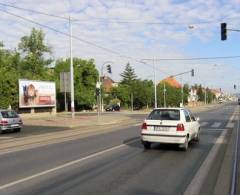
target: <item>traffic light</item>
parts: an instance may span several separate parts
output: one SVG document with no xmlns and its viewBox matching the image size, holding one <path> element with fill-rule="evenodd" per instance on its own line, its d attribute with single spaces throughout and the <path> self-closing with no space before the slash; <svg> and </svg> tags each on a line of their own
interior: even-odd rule
<svg viewBox="0 0 240 195">
<path fill-rule="evenodd" d="M 236 89 L 236 85 L 234 83 L 234 89 Z"/>
<path fill-rule="evenodd" d="M 227 23 L 221 23 L 221 39 L 222 41 L 227 40 Z"/>
<path fill-rule="evenodd" d="M 107 64 L 107 69 L 108 73 L 110 73 L 111 75 L 112 72 L 110 63 L 108 66 Z"/>
<path fill-rule="evenodd" d="M 194 69 L 192 69 L 191 72 L 191 76 L 194 77 Z"/>
<path fill-rule="evenodd" d="M 96 88 L 96 96 L 99 96 L 100 94 L 100 88 Z"/>
</svg>

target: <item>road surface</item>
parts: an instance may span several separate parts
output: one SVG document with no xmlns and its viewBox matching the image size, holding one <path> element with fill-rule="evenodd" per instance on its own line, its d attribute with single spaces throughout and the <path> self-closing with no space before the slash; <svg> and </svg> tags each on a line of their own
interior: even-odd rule
<svg viewBox="0 0 240 195">
<path fill-rule="evenodd" d="M 237 122 L 229 121 L 238 105 L 234 103 L 230 104 L 225 104 L 221 107 L 207 111 L 196 113 L 200 118 L 202 127 L 200 143 L 191 143 L 188 151 L 184 152 L 175 145 L 168 145 L 154 144 L 151 150 L 144 150 L 139 138 L 140 132 L 140 121 L 146 116 L 142 115 L 133 115 L 133 119 L 139 121 L 135 124 L 128 125 L 113 131 L 102 134 L 39 147 L 0 155 L 0 194 L 7 195 L 49 195 L 92 194 L 122 194 L 175 195 L 182 194 L 186 191 L 198 172 L 202 164 L 209 157 L 209 153 L 213 147 L 217 139 L 225 130 L 229 135 L 237 125 Z M 219 160 L 213 163 L 215 168 L 211 169 L 208 176 L 204 181 L 201 190 L 201 194 L 213 194 L 220 170 L 222 161 L 227 144 L 223 144 L 218 152 L 223 155 L 218 156 Z"/>
</svg>

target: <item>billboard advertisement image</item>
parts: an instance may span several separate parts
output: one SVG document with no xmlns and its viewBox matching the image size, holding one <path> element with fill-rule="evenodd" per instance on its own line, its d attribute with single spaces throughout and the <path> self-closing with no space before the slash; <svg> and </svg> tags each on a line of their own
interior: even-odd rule
<svg viewBox="0 0 240 195">
<path fill-rule="evenodd" d="M 19 107 L 21 108 L 25 108 L 44 107 L 55 107 L 56 105 L 56 89 L 55 82 L 36 81 L 30 80 L 19 80 Z"/>
</svg>

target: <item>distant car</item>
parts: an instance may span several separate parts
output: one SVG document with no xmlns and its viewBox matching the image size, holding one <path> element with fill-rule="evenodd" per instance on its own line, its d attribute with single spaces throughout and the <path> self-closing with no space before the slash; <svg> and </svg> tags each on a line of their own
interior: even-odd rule
<svg viewBox="0 0 240 195">
<path fill-rule="evenodd" d="M 105 111 L 120 111 L 120 106 L 117 104 L 113 104 L 115 105 L 110 105 L 105 108 Z"/>
<path fill-rule="evenodd" d="M 194 116 L 190 111 L 184 108 L 155 108 L 144 121 L 141 128 L 142 129 L 141 134 L 141 139 L 145 149 L 150 149 L 152 143 L 168 143 L 177 144 L 181 147 L 186 151 L 188 148 L 188 143 L 192 140 L 199 141 L 200 126 L 199 119 Z"/>
<path fill-rule="evenodd" d="M 16 132 L 20 132 L 22 127 L 22 120 L 18 114 L 15 111 L 11 110 L 0 110 L 0 133 L 1 133 L 8 130 L 12 130 Z"/>
<path fill-rule="evenodd" d="M 219 97 L 218 101 L 220 104 L 223 103 L 223 98 L 221 97 Z"/>
</svg>

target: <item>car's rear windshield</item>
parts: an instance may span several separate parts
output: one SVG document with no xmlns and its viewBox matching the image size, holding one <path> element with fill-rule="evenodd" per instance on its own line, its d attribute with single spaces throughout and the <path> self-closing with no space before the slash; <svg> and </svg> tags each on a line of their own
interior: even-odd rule
<svg viewBox="0 0 240 195">
<path fill-rule="evenodd" d="M 1 114 L 3 118 L 17 118 L 18 116 L 16 112 L 12 111 L 1 111 Z"/>
<path fill-rule="evenodd" d="M 150 120 L 180 120 L 180 111 L 178 110 L 174 110 L 170 109 L 172 110 L 165 109 L 167 110 L 161 109 L 157 110 L 153 110 L 150 114 L 147 119 Z"/>
</svg>

